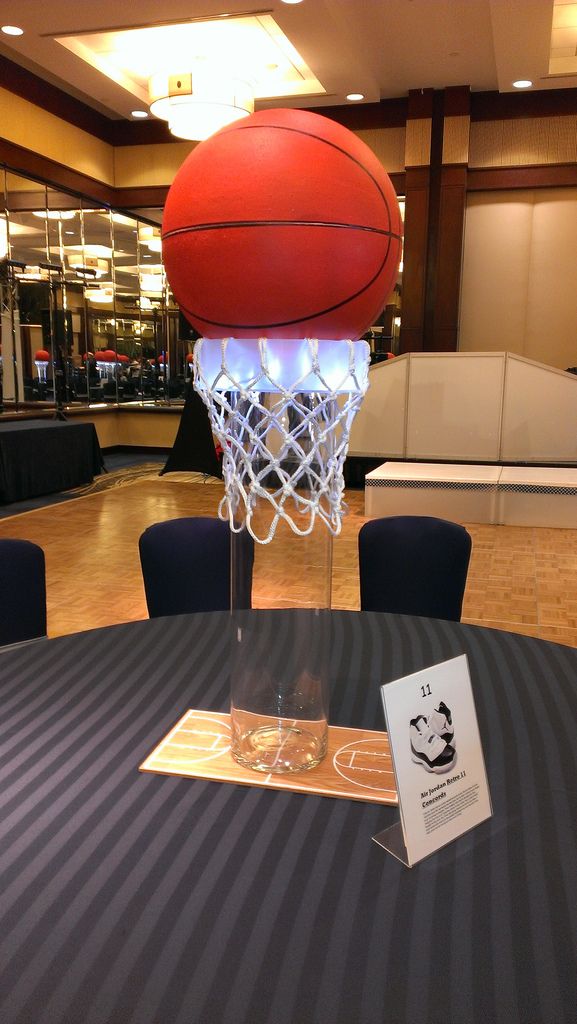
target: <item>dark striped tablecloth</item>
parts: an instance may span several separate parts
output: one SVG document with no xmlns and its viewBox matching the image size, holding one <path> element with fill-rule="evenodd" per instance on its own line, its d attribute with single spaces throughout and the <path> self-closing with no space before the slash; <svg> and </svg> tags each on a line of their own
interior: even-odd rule
<svg viewBox="0 0 577 1024">
<path fill-rule="evenodd" d="M 2 1024 L 456 1024 L 463 1022 L 545 1024 L 577 1021 L 577 651 L 500 632 L 423 619 L 336 612 L 332 614 L 334 690 L 330 718 L 335 723 L 383 729 L 379 684 L 464 652 L 469 659 L 494 808 L 494 818 L 409 871 L 370 840 L 395 819 L 397 811 L 381 806 L 141 774 L 137 765 L 187 707 L 228 710 L 228 616 L 220 613 L 147 621 L 33 644 L 0 653 L 0 1018 Z M 274 649 L 291 658 L 291 612 L 257 613 Z"/>
</svg>

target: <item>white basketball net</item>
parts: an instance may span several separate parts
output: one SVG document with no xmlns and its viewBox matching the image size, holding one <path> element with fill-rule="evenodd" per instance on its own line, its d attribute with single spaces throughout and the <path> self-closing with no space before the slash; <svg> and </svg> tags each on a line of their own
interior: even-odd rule
<svg viewBox="0 0 577 1024">
<path fill-rule="evenodd" d="M 318 516 L 334 536 L 340 532 L 343 510 L 343 468 L 348 448 L 350 428 L 368 386 L 369 345 L 363 341 L 269 341 L 265 338 L 245 340 L 230 339 L 217 340 L 202 339 L 196 343 L 194 357 L 194 385 L 209 410 L 212 430 L 223 449 L 223 473 L 226 493 L 219 506 L 219 517 L 229 521 L 232 531 L 239 532 L 245 525 L 256 541 L 265 545 L 273 539 L 278 522 L 283 519 L 297 535 L 311 534 Z M 260 535 L 255 512 L 259 499 L 271 505 L 265 533 Z"/>
</svg>

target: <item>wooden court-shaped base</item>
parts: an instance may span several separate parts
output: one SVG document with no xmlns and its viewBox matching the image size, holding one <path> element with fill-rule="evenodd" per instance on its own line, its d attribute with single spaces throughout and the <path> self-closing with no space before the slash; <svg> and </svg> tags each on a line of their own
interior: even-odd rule
<svg viewBox="0 0 577 1024">
<path fill-rule="evenodd" d="M 327 755 L 319 766 L 307 771 L 291 774 L 269 774 L 246 768 L 236 763 L 230 754 L 230 715 L 199 710 L 188 710 L 140 766 L 140 770 L 196 778 L 378 803 L 397 804 L 397 795 L 387 733 L 382 732 L 329 726 Z"/>
</svg>

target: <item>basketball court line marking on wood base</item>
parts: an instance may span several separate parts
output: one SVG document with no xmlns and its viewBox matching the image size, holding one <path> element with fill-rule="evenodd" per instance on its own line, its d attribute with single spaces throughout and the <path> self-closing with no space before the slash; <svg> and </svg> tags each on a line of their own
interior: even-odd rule
<svg viewBox="0 0 577 1024">
<path fill-rule="evenodd" d="M 290 774 L 261 773 L 238 764 L 230 755 L 230 715 L 200 710 L 188 710 L 139 767 L 143 771 L 303 793 L 394 805 L 398 802 L 387 733 L 329 725 L 327 755 L 320 765 L 307 771 Z"/>
</svg>

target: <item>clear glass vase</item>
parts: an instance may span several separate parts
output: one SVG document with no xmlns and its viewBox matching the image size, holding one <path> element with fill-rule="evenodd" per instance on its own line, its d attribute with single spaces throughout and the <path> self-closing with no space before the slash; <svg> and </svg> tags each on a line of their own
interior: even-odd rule
<svg viewBox="0 0 577 1024">
<path fill-rule="evenodd" d="M 369 348 L 365 341 L 304 338 L 276 339 L 199 339 L 194 348 L 194 385 L 208 408 L 213 433 L 222 446 L 225 493 L 218 513 L 230 522 L 232 533 L 232 622 L 233 626 L 231 696 L 232 755 L 238 762 L 262 772 L 297 772 L 317 766 L 326 754 L 328 710 L 329 616 L 331 600 L 332 538 L 340 531 L 344 487 L 343 472 L 351 426 L 368 386 Z"/>
<path fill-rule="evenodd" d="M 327 747 L 329 703 L 328 669 L 329 623 L 327 609 L 296 609 L 289 613 L 270 610 L 259 612 L 256 618 L 238 613 L 233 620 L 231 675 L 231 752 L 234 759 L 244 766 L 266 773 L 293 773 L 313 768 L 323 760 Z"/>
<path fill-rule="evenodd" d="M 283 515 L 278 517 L 278 502 L 270 502 L 270 495 L 278 492 L 286 478 L 295 479 L 296 465 L 288 452 L 268 478 L 260 478 L 267 486 L 264 494 L 254 492 L 249 495 L 251 536 L 248 532 L 246 506 L 241 502 L 237 508 L 232 543 L 232 613 L 231 708 L 232 756 L 241 764 L 262 772 L 283 773 L 302 771 L 315 767 L 325 756 L 327 744 L 329 691 L 328 668 L 333 534 L 322 519 L 317 517 L 308 533 L 296 534 L 293 523 L 308 520 L 315 497 L 313 488 L 303 486 L 314 481 L 314 475 L 303 475 L 292 493 L 283 497 Z M 260 435 L 259 458 L 263 458 L 263 443 L 275 444 L 275 437 Z M 307 396 L 306 409 L 309 416 L 313 399 Z M 258 611 L 258 615 L 242 613 L 248 607 Z M 247 580 L 252 577 L 249 602 Z M 267 542 L 252 541 L 252 535 Z"/>
</svg>

